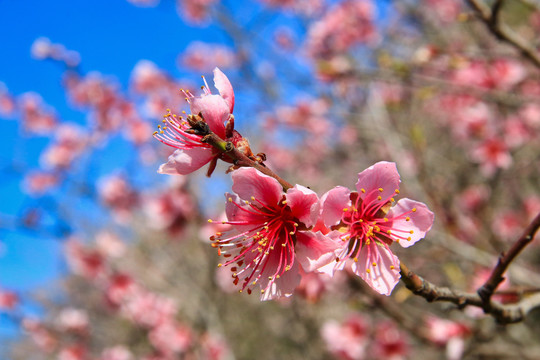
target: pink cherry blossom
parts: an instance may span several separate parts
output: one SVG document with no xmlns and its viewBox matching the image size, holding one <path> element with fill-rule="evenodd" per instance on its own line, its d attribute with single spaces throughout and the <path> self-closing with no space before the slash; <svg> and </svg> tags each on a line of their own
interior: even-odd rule
<svg viewBox="0 0 540 360">
<path fill-rule="evenodd" d="M 22 121 L 26 130 L 32 133 L 43 135 L 47 135 L 53 131 L 57 125 L 58 121 L 57 116 L 52 108 L 51 108 L 45 104 L 41 96 L 36 93 L 31 92 L 21 95 L 18 99 L 18 108 L 20 109 Z"/>
<path fill-rule="evenodd" d="M 181 353 L 186 351 L 192 343 L 192 337 L 191 330 L 188 328 L 179 324 L 173 320 L 168 319 L 151 330 L 148 337 L 152 345 L 163 354 Z"/>
<path fill-rule="evenodd" d="M 480 169 L 483 174 L 488 177 L 494 175 L 497 169 L 506 169 L 510 167 L 513 161 L 512 157 L 507 146 L 501 138 L 493 137 L 484 141 L 471 150 L 470 156 L 472 160 L 480 164 Z"/>
<path fill-rule="evenodd" d="M 34 196 L 39 196 L 44 194 L 53 187 L 58 184 L 59 180 L 58 176 L 56 174 L 47 172 L 39 171 L 34 171 L 27 174 L 25 178 L 24 184 L 24 188 L 27 193 Z"/>
<path fill-rule="evenodd" d="M 341 324 L 335 321 L 330 321 L 324 324 L 321 330 L 321 335 L 329 352 L 340 359 L 351 360 L 359 360 L 364 359 L 366 355 L 366 351 L 369 341 L 369 330 L 367 320 L 365 317 L 359 314 L 351 314 L 344 323 Z"/>
<path fill-rule="evenodd" d="M 375 342 L 372 350 L 374 357 L 378 359 L 397 360 L 406 359 L 409 352 L 409 347 L 407 335 L 400 331 L 396 324 L 391 321 L 382 321 L 377 324 L 375 330 Z"/>
<path fill-rule="evenodd" d="M 226 69 L 236 66 L 238 62 L 238 60 L 232 49 L 220 44 L 213 44 L 196 41 L 189 44 L 183 53 L 177 58 L 178 66 L 182 68 L 187 67 L 192 70 L 202 72 L 206 72 L 211 70 L 215 67 Z"/>
<path fill-rule="evenodd" d="M 315 58 L 320 58 L 329 59 L 331 57 L 347 50 L 354 45 L 371 41 L 376 37 L 374 22 L 375 12 L 375 7 L 372 1 L 343 1 L 329 10 L 323 18 L 313 24 L 310 28 L 308 33 L 307 48 L 309 53 Z"/>
<path fill-rule="evenodd" d="M 23 318 L 21 324 L 24 331 L 28 333 L 35 344 L 43 351 L 48 353 L 52 352 L 58 343 L 58 339 L 54 336 L 53 332 L 48 329 L 40 322 L 32 318 Z"/>
<path fill-rule="evenodd" d="M 241 282 L 241 289 L 251 293 L 252 287 L 258 284 L 261 290 L 261 300 L 290 296 L 300 281 L 300 267 L 307 271 L 311 271 L 330 262 L 334 259 L 335 244 L 320 233 L 308 231 L 316 223 L 319 210 L 318 194 L 298 184 L 284 192 L 278 181 L 261 173 L 253 168 L 241 168 L 232 173 L 233 190 L 236 194 L 227 194 L 228 203 L 226 209 L 228 221 L 224 222 L 233 226 L 233 230 L 215 235 L 213 246 L 217 248 L 226 261 L 223 265 L 230 266 L 235 285 Z"/>
<path fill-rule="evenodd" d="M 16 307 L 19 302 L 19 298 L 18 297 L 14 292 L 0 289 L 0 311 L 5 310 L 12 310 Z"/>
<path fill-rule="evenodd" d="M 122 345 L 115 345 L 117 346 L 106 348 L 104 349 L 99 360 L 132 360 L 134 359 L 133 355 L 129 349 L 126 346 Z"/>
<path fill-rule="evenodd" d="M 60 326 L 63 330 L 78 333 L 84 333 L 87 331 L 89 322 L 88 314 L 84 310 L 73 308 L 66 308 L 61 311 L 58 316 L 58 322 Z"/>
<path fill-rule="evenodd" d="M 168 112 L 163 120 L 166 125 L 162 127 L 158 126 L 160 130 L 154 133 L 155 138 L 165 144 L 177 149 L 169 158 L 167 163 L 160 166 L 158 172 L 164 174 L 178 174 L 185 175 L 195 171 L 206 164 L 212 161 L 208 175 L 212 172 L 216 162 L 221 154 L 210 145 L 202 142 L 202 136 L 194 133 L 191 129 L 191 125 L 180 116 Z M 198 97 L 193 96 L 190 92 L 185 92 L 192 114 L 198 119 L 202 119 L 217 136 L 223 139 L 231 139 L 235 145 L 243 139 L 237 132 L 231 129 L 226 129 L 225 122 L 231 120 L 234 106 L 234 94 L 232 86 L 228 79 L 219 69 L 214 68 L 214 83 L 219 92 L 219 96 L 212 94 L 205 79 L 205 84 L 202 95 Z"/>
<path fill-rule="evenodd" d="M 393 206 L 395 197 L 399 192 L 400 177 L 397 171 L 395 163 L 379 162 L 360 173 L 356 184 L 357 192 L 352 192 L 348 189 L 340 186 L 329 191 L 321 198 L 322 208 L 321 215 L 325 225 L 333 231 L 328 235 L 342 242 L 343 246 L 337 255 L 338 261 L 323 270 L 331 273 L 335 270 L 342 269 L 347 264 L 351 264 L 352 271 L 366 281 L 373 289 L 382 294 L 389 295 L 399 280 L 399 260 L 389 248 L 392 243 L 397 242 L 404 247 L 409 247 L 424 237 L 433 224 L 434 216 L 425 204 L 409 199 L 401 199 Z"/>
<path fill-rule="evenodd" d="M 73 344 L 75 345 L 70 345 L 63 348 L 60 351 L 57 358 L 59 360 L 81 360 L 88 359 L 87 355 L 88 349 L 87 351 L 86 347 L 81 344 Z"/>
<path fill-rule="evenodd" d="M 68 264 L 75 274 L 82 276 L 89 279 L 94 279 L 104 274 L 105 268 L 105 261 L 100 253 L 86 247 L 76 238 L 71 238 L 66 242 L 65 251 Z"/>
</svg>

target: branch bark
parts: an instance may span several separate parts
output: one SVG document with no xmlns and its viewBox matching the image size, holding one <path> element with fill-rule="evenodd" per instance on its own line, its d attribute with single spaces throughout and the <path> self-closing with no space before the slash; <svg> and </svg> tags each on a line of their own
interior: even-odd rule
<svg viewBox="0 0 540 360">
<path fill-rule="evenodd" d="M 475 11 L 478 17 L 487 27 L 494 36 L 518 50 L 522 55 L 537 67 L 540 68 L 540 55 L 534 47 L 530 45 L 527 41 L 514 32 L 511 28 L 502 22 L 500 18 L 500 14 L 503 1 L 499 0 L 495 1 L 492 7 L 490 7 L 481 0 L 465 0 Z"/>
<path fill-rule="evenodd" d="M 533 240 L 536 233 L 540 227 L 540 214 L 538 214 L 521 236 L 508 252 L 500 255 L 498 263 L 495 267 L 490 277 L 486 283 L 478 289 L 477 293 L 470 293 L 452 289 L 445 287 L 440 287 L 432 283 L 411 271 L 402 261 L 400 265 L 401 280 L 405 283 L 406 287 L 416 295 L 423 297 L 429 302 L 441 301 L 455 303 L 460 309 L 469 306 L 474 306 L 482 308 L 486 314 L 492 315 L 498 322 L 504 324 L 521 322 L 530 311 L 540 306 L 540 293 L 536 293 L 523 299 L 515 304 L 502 304 L 491 299 L 493 293 L 504 278 L 502 276 L 510 264 L 525 247 L 528 244 Z"/>
</svg>

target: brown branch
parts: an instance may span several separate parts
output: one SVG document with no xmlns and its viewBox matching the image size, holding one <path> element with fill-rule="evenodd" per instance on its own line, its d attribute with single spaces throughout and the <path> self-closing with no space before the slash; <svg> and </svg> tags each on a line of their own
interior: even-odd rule
<svg viewBox="0 0 540 360">
<path fill-rule="evenodd" d="M 536 233 L 540 227 L 540 212 L 526 229 L 521 236 L 505 254 L 504 252 L 499 255 L 498 263 L 493 270 L 488 280 L 478 289 L 478 293 L 484 302 L 484 306 L 489 306 L 491 297 L 499 285 L 504 279 L 503 275 L 510 264 L 525 247 L 533 240 Z"/>
<path fill-rule="evenodd" d="M 490 277 L 485 284 L 480 287 L 476 293 L 469 293 L 444 287 L 440 287 L 426 280 L 412 271 L 401 261 L 400 266 L 401 280 L 405 283 L 406 287 L 416 295 L 423 297 L 429 302 L 439 301 L 455 303 L 459 308 L 463 308 L 469 305 L 482 308 L 486 314 L 490 314 L 499 322 L 504 324 L 522 321 L 528 313 L 533 309 L 540 306 L 540 294 L 538 293 L 525 297 L 520 301 L 514 304 L 505 305 L 492 300 L 491 297 L 498 286 L 504 279 L 503 275 L 510 264 L 525 247 L 528 244 L 533 240 L 536 233 L 540 227 L 540 212 L 526 229 L 523 234 L 511 248 L 507 252 L 500 255 L 499 260 Z"/>
<path fill-rule="evenodd" d="M 491 8 L 481 0 L 466 0 L 467 3 L 475 10 L 477 15 L 486 25 L 493 35 L 494 35 L 500 40 L 507 43 L 516 49 L 527 59 L 540 69 L 540 55 L 533 46 L 532 46 L 524 39 L 517 34 L 508 26 L 501 21 L 500 16 L 500 11 L 503 1 L 497 0 Z"/>
<path fill-rule="evenodd" d="M 203 142 L 211 145 L 232 160 L 235 166 L 252 167 L 258 170 L 264 174 L 277 180 L 285 191 L 294 186 L 280 177 L 267 167 L 258 162 L 251 159 L 233 145 L 233 143 L 224 140 L 208 129 L 207 130 L 205 136 L 200 140 Z"/>
<path fill-rule="evenodd" d="M 474 306 L 482 308 L 484 312 L 493 316 L 497 322 L 503 324 L 516 323 L 524 320 L 526 315 L 532 310 L 540 306 L 540 294 L 536 294 L 525 298 L 518 303 L 505 305 L 495 301 L 491 300 L 489 307 L 484 307 L 484 303 L 477 293 L 469 293 L 444 287 L 437 286 L 409 270 L 405 264 L 400 263 L 401 273 L 401 280 L 405 283 L 406 287 L 416 295 L 423 297 L 429 302 L 441 301 L 456 304 L 459 308 L 463 308 L 467 306 Z"/>
</svg>

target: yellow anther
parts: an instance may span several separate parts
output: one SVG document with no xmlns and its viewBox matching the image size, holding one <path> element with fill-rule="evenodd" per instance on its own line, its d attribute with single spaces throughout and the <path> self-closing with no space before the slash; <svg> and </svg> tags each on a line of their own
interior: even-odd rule
<svg viewBox="0 0 540 360">
<path fill-rule="evenodd" d="M 395 192 L 397 194 L 401 193 L 400 192 L 399 189 L 396 189 Z"/>
<path fill-rule="evenodd" d="M 277 276 L 276 274 L 276 279 L 279 279 L 280 277 L 279 273 Z"/>
<path fill-rule="evenodd" d="M 233 200 L 232 197 L 229 197 L 228 200 L 230 202 L 234 201 Z"/>
<path fill-rule="evenodd" d="M 164 131 L 161 131 L 158 133 L 163 134 L 164 134 Z"/>
<path fill-rule="evenodd" d="M 391 234 L 391 230 L 387 230 L 387 234 Z"/>
<path fill-rule="evenodd" d="M 384 220 L 386 222 L 390 221 L 389 220 L 389 219 L 385 217 Z"/>
<path fill-rule="evenodd" d="M 377 200 L 382 200 L 382 198 L 383 197 L 379 196 L 378 195 Z"/>
<path fill-rule="evenodd" d="M 286 247 L 286 243 L 282 243 L 281 245 L 282 247 Z"/>
<path fill-rule="evenodd" d="M 391 202 L 395 202 L 395 199 L 393 198 L 390 199 Z"/>
<path fill-rule="evenodd" d="M 254 201 L 255 201 L 255 197 L 253 196 L 251 196 L 251 200 Z"/>
<path fill-rule="evenodd" d="M 383 188 L 378 188 L 379 193 L 380 192 L 383 192 Z"/>
<path fill-rule="evenodd" d="M 391 270 L 394 270 L 395 268 L 392 264 L 390 267 Z"/>
<path fill-rule="evenodd" d="M 208 222 L 211 223 L 214 221 L 212 219 L 208 219 Z"/>
<path fill-rule="evenodd" d="M 356 257 L 353 258 L 354 262 L 358 262 L 358 258 Z"/>
<path fill-rule="evenodd" d="M 414 230 L 410 230 L 409 233 L 412 234 L 414 233 Z"/>
<path fill-rule="evenodd" d="M 406 219 L 406 221 L 410 221 L 410 217 L 406 217 L 405 221 Z"/>
<path fill-rule="evenodd" d="M 246 199 L 244 202 L 247 206 L 249 203 Z"/>
<path fill-rule="evenodd" d="M 400 239 L 398 239 L 394 240 L 398 243 L 399 243 Z"/>
<path fill-rule="evenodd" d="M 373 266 L 375 267 L 377 265 L 376 262 L 373 262 L 372 265 Z"/>
<path fill-rule="evenodd" d="M 343 212 L 347 212 L 348 210 L 348 208 L 343 208 Z"/>
<path fill-rule="evenodd" d="M 289 233 L 290 235 L 294 235 L 295 232 L 294 231 L 290 231 Z"/>
<path fill-rule="evenodd" d="M 154 131 L 153 134 L 154 135 L 158 134 L 158 131 Z"/>
<path fill-rule="evenodd" d="M 370 269 L 366 269 L 366 272 L 369 273 L 372 271 Z"/>
<path fill-rule="evenodd" d="M 413 207 L 412 212 L 416 212 L 417 210 L 418 209 L 414 208 Z"/>
<path fill-rule="evenodd" d="M 261 294 L 264 294 L 265 292 L 264 288 L 262 291 L 261 289 Z"/>
<path fill-rule="evenodd" d="M 407 241 L 411 241 L 412 240 L 410 236 L 409 238 L 408 236 Z"/>
<path fill-rule="evenodd" d="M 361 188 L 361 192 L 364 193 L 367 191 L 363 188 Z"/>
<path fill-rule="evenodd" d="M 163 118 L 162 122 L 165 123 L 168 121 L 164 119 Z"/>
<path fill-rule="evenodd" d="M 285 271 L 289 271 L 291 268 L 290 264 L 289 266 L 288 264 L 285 268 Z"/>
<path fill-rule="evenodd" d="M 253 280 L 252 285 L 256 285 L 256 283 L 258 282 L 254 281 Z"/>
<path fill-rule="evenodd" d="M 284 205 L 287 204 L 287 200 L 283 200 L 281 203 Z"/>
<path fill-rule="evenodd" d="M 222 267 L 224 265 L 220 263 L 216 266 L 218 267 Z"/>
</svg>

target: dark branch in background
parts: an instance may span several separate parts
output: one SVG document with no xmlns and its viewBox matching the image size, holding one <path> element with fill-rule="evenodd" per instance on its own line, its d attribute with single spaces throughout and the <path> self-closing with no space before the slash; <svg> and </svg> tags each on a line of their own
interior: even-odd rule
<svg viewBox="0 0 540 360">
<path fill-rule="evenodd" d="M 481 0 L 465 0 L 475 11 L 477 15 L 486 25 L 491 32 L 500 40 L 507 43 L 518 50 L 519 50 L 522 55 L 540 69 L 540 55 L 534 47 L 530 45 L 527 41 L 514 32 L 511 28 L 502 22 L 501 18 L 501 11 L 503 0 L 496 0 L 491 8 Z"/>
<path fill-rule="evenodd" d="M 479 307 L 483 309 L 485 313 L 492 315 L 499 323 L 505 324 L 518 322 L 522 321 L 529 312 L 535 308 L 540 307 L 540 293 L 529 296 L 514 304 L 505 305 L 491 299 L 491 297 L 499 284 L 505 279 L 502 276 L 510 264 L 526 245 L 530 243 L 533 239 L 540 226 L 540 213 L 536 217 L 526 229 L 524 233 L 510 249 L 507 253 L 501 253 L 499 260 L 487 282 L 479 288 L 477 293 L 469 293 L 444 287 L 440 287 L 426 280 L 412 271 L 402 262 L 400 265 L 401 280 L 405 283 L 406 287 L 416 295 L 423 297 L 429 302 L 439 301 L 455 303 L 459 308 L 463 308 L 469 305 Z"/>
<path fill-rule="evenodd" d="M 505 253 L 501 253 L 499 256 L 498 262 L 487 281 L 478 289 L 478 294 L 483 299 L 484 307 L 489 307 L 491 297 L 499 285 L 504 279 L 503 275 L 510 264 L 525 247 L 527 245 L 533 240 L 536 233 L 540 226 L 540 212 L 526 229 L 516 243 Z"/>
</svg>

